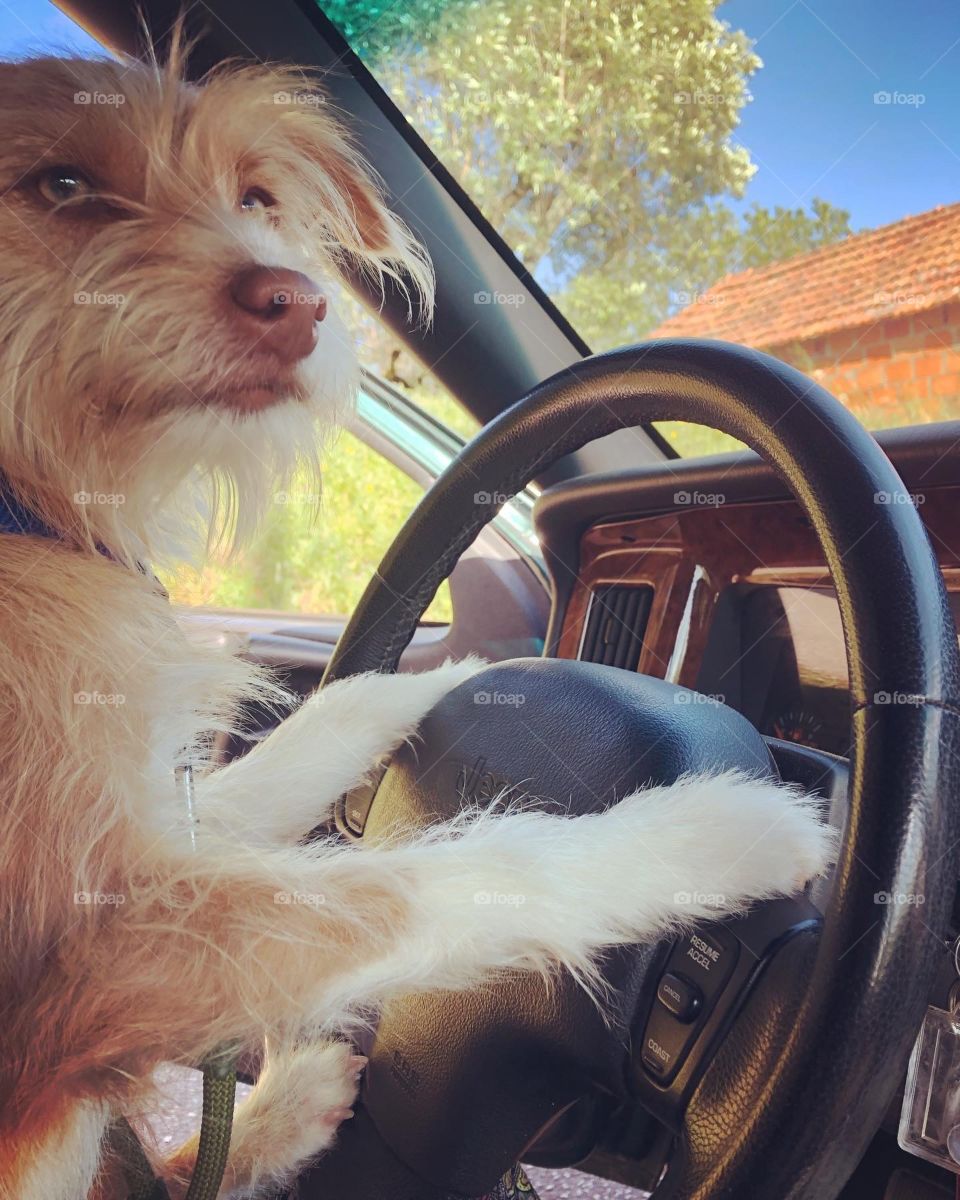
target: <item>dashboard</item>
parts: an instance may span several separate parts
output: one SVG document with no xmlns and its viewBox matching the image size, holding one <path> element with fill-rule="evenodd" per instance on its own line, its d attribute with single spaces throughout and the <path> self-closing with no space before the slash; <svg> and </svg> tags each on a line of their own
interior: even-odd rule
<svg viewBox="0 0 960 1200">
<path fill-rule="evenodd" d="M 559 485 L 542 495 L 535 517 L 555 592 L 548 646 L 556 656 L 603 662 L 658 676 L 721 700 L 744 714 L 764 734 L 845 756 L 849 747 L 849 702 L 845 650 L 839 606 L 814 528 L 778 477 L 757 456 L 738 454 L 582 479 Z M 909 497 L 877 493 L 876 504 L 915 503 L 948 586 L 955 619 L 960 615 L 960 421 L 878 434 L 878 439 L 903 477 Z M 910 703 L 910 698 L 877 694 L 876 703 Z"/>
<path fill-rule="evenodd" d="M 731 588 L 720 597 L 696 684 L 697 690 L 716 696 L 744 714 L 762 733 L 846 756 L 850 739 L 844 644 L 838 604 L 831 589 L 813 587 L 761 585 Z"/>
</svg>

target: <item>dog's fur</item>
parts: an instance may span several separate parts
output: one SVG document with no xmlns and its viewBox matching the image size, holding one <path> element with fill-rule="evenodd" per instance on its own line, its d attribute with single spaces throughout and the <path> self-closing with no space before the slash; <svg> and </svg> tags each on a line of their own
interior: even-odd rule
<svg viewBox="0 0 960 1200">
<path fill-rule="evenodd" d="M 325 288 L 347 263 L 405 280 L 416 305 L 430 296 L 430 269 L 411 237 L 387 209 L 325 103 L 308 101 L 300 73 L 253 67 L 224 69 L 200 87 L 183 85 L 176 54 L 169 66 L 49 59 L 0 66 L 0 262 L 0 467 L 17 496 L 63 537 L 5 536 L 0 555 L 0 804 L 0 1198 L 63 1200 L 119 1194 L 100 1142 L 111 1118 L 149 1112 L 152 1070 L 163 1061 L 195 1065 L 218 1045 L 277 1045 L 256 1090 L 239 1109 L 226 1186 L 246 1193 L 278 1184 L 327 1144 L 354 1099 L 356 1064 L 347 1045 L 326 1040 L 393 994 L 424 988 L 466 988 L 499 967 L 568 968 L 589 976 L 592 955 L 609 944 L 655 937 L 711 910 L 677 901 L 678 893 L 724 893 L 730 907 L 787 890 L 821 870 L 832 845 L 811 802 L 788 789 L 726 776 L 633 795 L 606 814 L 565 821 L 532 812 L 482 817 L 405 842 L 364 849 L 300 839 L 477 664 L 453 664 L 421 676 L 365 676 L 334 685 L 303 705 L 248 757 L 218 770 L 209 762 L 212 733 L 232 729 L 245 701 L 284 699 L 267 677 L 216 645 L 189 642 L 143 564 L 184 546 L 198 533 L 210 543 L 242 539 L 256 525 L 265 500 L 296 469 L 315 470 L 319 439 L 352 395 L 352 359 L 333 313 L 320 325 L 318 347 L 291 372 L 234 331 L 228 283 L 252 263 L 305 270 Z M 94 180 L 102 199 L 46 204 L 37 193 L 36 172 L 52 164 L 74 164 Z M 194 764 L 199 821 L 195 850 L 174 783 L 175 765 Z M 176 1195 L 190 1169 L 189 1145 L 160 1165 Z M 238 197 L 254 185 L 272 193 L 276 208 L 240 213 Z M 525 894 L 524 906 L 477 906 L 481 890 Z M 276 378 L 272 403 L 249 409 L 245 388 Z M 75 103 L 75 94 L 123 95 L 124 103 Z M 77 503 L 77 494 L 124 497 L 122 504 Z M 125 297 L 122 304 L 76 301 L 78 294 Z"/>
</svg>

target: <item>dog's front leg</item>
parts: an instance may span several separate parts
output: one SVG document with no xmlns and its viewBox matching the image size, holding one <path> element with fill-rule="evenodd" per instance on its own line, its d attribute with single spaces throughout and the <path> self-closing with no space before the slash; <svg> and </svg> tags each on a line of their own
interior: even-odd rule
<svg viewBox="0 0 960 1200">
<path fill-rule="evenodd" d="M 291 844 L 329 816 L 337 797 L 361 783 L 381 759 L 414 733 L 422 718 L 443 696 L 486 665 L 473 657 L 418 674 L 365 674 L 333 684 L 315 693 L 248 755 L 198 781 L 198 815 L 220 833 L 228 831 L 247 842 L 258 844 Z"/>
<path fill-rule="evenodd" d="M 116 971 L 110 985 L 133 992 L 161 958 L 187 998 L 205 994 L 215 983 L 216 1034 L 195 1046 L 197 1056 L 230 1032 L 242 1044 L 263 1031 L 280 1034 L 336 1027 L 345 1018 L 409 990 L 470 987 L 489 972 L 513 966 L 547 972 L 561 963 L 586 977 L 594 956 L 606 946 L 657 939 L 680 925 L 738 908 L 760 897 L 790 893 L 824 867 L 836 842 L 833 833 L 822 825 L 814 802 L 791 789 L 740 776 L 690 779 L 630 796 L 605 813 L 566 819 L 535 812 L 484 815 L 423 831 L 413 838 L 364 848 L 323 841 L 293 848 L 211 847 L 184 861 L 173 913 L 130 905 L 116 931 L 124 940 L 112 957 L 133 975 L 129 986 Z M 196 951 L 199 944 L 215 958 L 213 977 Z"/>
<path fill-rule="evenodd" d="M 370 888 L 369 931 L 390 927 L 379 954 L 350 978 L 345 974 L 336 1006 L 383 1000 L 400 991 L 465 987 L 491 970 L 516 967 L 545 972 L 560 964 L 587 978 L 595 955 L 608 946 L 654 940 L 696 921 L 740 910 L 758 899 L 794 893 L 826 867 L 836 850 L 836 833 L 822 822 L 817 801 L 793 788 L 733 773 L 718 776 L 685 778 L 672 785 L 634 793 L 606 812 L 568 819 L 532 812 L 495 813 L 422 832 L 414 842 L 358 851 L 351 875 L 360 888 L 355 915 L 358 931 L 367 925 L 362 896 Z M 386 888 L 394 902 L 394 913 L 383 902 Z"/>
<path fill-rule="evenodd" d="M 365 1059 L 356 1055 L 348 1043 L 327 1041 L 278 1050 L 270 1047 L 254 1090 L 236 1109 L 226 1170 L 220 1195 L 252 1200 L 256 1197 L 275 1195 L 280 1188 L 289 1184 L 310 1161 L 333 1145 L 339 1125 L 350 1117 Z M 196 1136 L 160 1164 L 160 1171 L 174 1200 L 183 1200 L 196 1159 L 198 1141 Z"/>
</svg>

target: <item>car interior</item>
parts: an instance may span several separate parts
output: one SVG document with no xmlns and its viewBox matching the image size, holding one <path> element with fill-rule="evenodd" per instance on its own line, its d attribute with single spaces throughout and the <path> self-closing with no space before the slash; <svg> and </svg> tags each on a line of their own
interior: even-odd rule
<svg viewBox="0 0 960 1200">
<path fill-rule="evenodd" d="M 670 941 L 606 954 L 600 1004 L 575 981 L 506 976 L 467 996 L 442 994 L 389 1005 L 372 1037 L 360 1108 L 336 1144 L 300 1181 L 298 1195 L 376 1200 L 464 1200 L 487 1195 L 521 1162 L 538 1194 L 681 1200 L 767 1198 L 921 1200 L 952 1196 L 960 1173 L 960 1083 L 953 1017 L 960 995 L 960 678 L 955 622 L 960 612 L 960 419 L 901 420 L 867 432 L 830 377 L 743 342 L 704 302 L 658 336 L 597 354 L 388 91 L 364 50 L 362 12 L 352 26 L 322 0 L 205 0 L 185 7 L 193 77 L 228 59 L 295 61 L 315 70 L 395 209 L 427 249 L 437 274 L 435 319 L 411 326 L 404 293 L 390 284 L 381 298 L 359 274 L 350 287 L 388 335 L 468 417 L 457 433 L 371 368 L 350 430 L 424 493 L 402 525 L 382 531 L 386 553 L 350 615 L 204 606 L 183 617 L 238 638 L 244 655 L 278 669 L 300 694 L 362 670 L 422 670 L 474 651 L 497 666 L 487 704 L 444 701 L 370 785 L 342 797 L 331 836 L 371 842 L 400 819 L 420 826 L 476 805 L 529 793 L 551 812 L 599 812 L 634 788 L 710 768 L 769 773 L 821 795 L 843 840 L 837 869 L 802 894 L 683 931 Z M 178 0 L 58 0 L 58 8 L 108 52 L 143 55 L 147 39 L 162 47 L 182 7 Z M 730 450 L 682 456 L 670 431 L 695 423 L 723 433 Z M 225 761 L 270 733 L 273 715 L 251 710 L 248 737 L 223 739 Z M 449 588 L 449 612 L 429 609 L 440 588 Z M 953 347 L 952 332 L 929 317 L 942 347 Z"/>
</svg>

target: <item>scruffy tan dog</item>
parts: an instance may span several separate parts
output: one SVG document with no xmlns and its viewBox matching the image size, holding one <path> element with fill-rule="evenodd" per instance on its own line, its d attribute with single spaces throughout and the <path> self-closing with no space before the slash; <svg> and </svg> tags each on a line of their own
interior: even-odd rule
<svg viewBox="0 0 960 1200">
<path fill-rule="evenodd" d="M 100 1158 L 103 1132 L 114 1116 L 149 1112 L 153 1069 L 164 1061 L 195 1065 L 219 1045 L 276 1047 L 254 1093 L 239 1109 L 225 1188 L 246 1194 L 280 1184 L 329 1143 L 355 1097 L 358 1060 L 331 1036 L 394 993 L 433 987 L 463 988 L 503 965 L 545 970 L 559 962 L 583 973 L 602 946 L 652 937 L 709 911 L 677 903 L 679 892 L 723 893 L 731 906 L 792 888 L 824 867 L 832 843 L 811 802 L 789 790 L 726 776 L 640 793 L 606 814 L 570 820 L 514 812 L 372 850 L 300 839 L 476 665 L 473 661 L 417 676 L 366 676 L 335 685 L 302 706 L 247 758 L 219 770 L 209 764 L 212 733 L 233 728 L 245 701 L 284 698 L 265 676 L 216 646 L 189 643 L 144 564 L 184 548 L 198 532 L 209 541 L 248 534 L 269 497 L 296 468 L 315 468 L 320 435 L 352 397 L 351 357 L 326 291 L 346 262 L 403 278 L 415 297 L 430 295 L 430 269 L 409 235 L 392 216 L 322 100 L 297 73 L 254 67 L 222 71 L 199 87 L 182 84 L 177 58 L 167 66 L 47 59 L 0 66 L 0 463 L 9 508 L 27 515 L 28 533 L 0 537 L 0 1141 L 2 1200 L 66 1200 L 118 1194 Z M 175 767 L 194 764 L 198 826 L 192 829 L 175 786 Z M 193 1153 L 188 1146 L 159 1166 L 178 1195 Z M 525 906 L 477 906 L 481 891 L 524 892 Z"/>
</svg>

